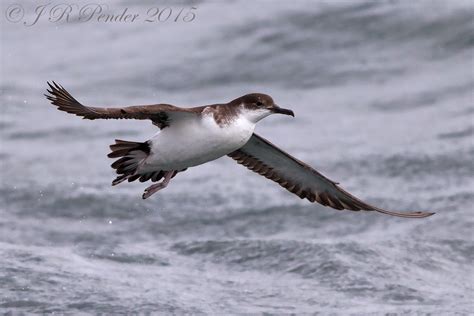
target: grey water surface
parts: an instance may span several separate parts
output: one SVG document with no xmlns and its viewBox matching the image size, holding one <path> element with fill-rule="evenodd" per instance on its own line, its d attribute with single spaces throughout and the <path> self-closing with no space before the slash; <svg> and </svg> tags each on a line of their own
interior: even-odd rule
<svg viewBox="0 0 474 316">
<path fill-rule="evenodd" d="M 237 314 L 309 314 L 336 315 L 399 314 L 466 315 L 474 312 L 473 168 L 474 8 L 473 1 L 181 1 L 123 1 L 107 2 L 103 12 L 117 15 L 125 9 L 139 15 L 135 21 L 78 20 L 78 9 L 89 2 L 75 2 L 68 22 L 48 6 L 36 22 L 38 1 L 1 2 L 0 167 L 0 313 L 111 314 L 139 313 L 232 315 Z M 271 116 L 260 122 L 256 131 L 365 200 L 389 209 L 434 211 L 438 214 L 426 219 L 401 219 L 372 213 L 337 211 L 304 201 L 225 157 L 179 174 L 167 188 L 145 201 L 140 197 L 147 184 L 135 183 L 110 187 L 115 174 L 106 155 L 115 138 L 144 141 L 158 131 L 147 121 L 86 121 L 57 110 L 43 97 L 48 79 L 61 83 L 83 104 L 114 106 L 165 102 L 185 106 L 226 102 L 243 94 L 256 91 L 271 94 L 277 103 L 294 110 L 296 118 Z M 170 8 L 171 20 L 184 10 L 177 20 L 146 22 L 156 9 Z"/>
</svg>

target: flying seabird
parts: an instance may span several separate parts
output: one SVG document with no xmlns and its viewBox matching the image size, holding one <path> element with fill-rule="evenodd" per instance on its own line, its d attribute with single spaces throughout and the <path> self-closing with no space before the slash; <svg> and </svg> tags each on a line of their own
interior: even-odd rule
<svg viewBox="0 0 474 316">
<path fill-rule="evenodd" d="M 144 142 L 127 141 L 116 139 L 114 144 L 110 145 L 111 152 L 108 157 L 118 159 L 111 165 L 118 175 L 111 185 L 116 185 L 126 180 L 130 182 L 137 180 L 144 182 L 150 180 L 157 183 L 146 188 L 142 196 L 144 200 L 168 185 L 171 179 L 188 168 L 211 161 L 226 155 L 251 170 L 273 181 L 301 198 L 339 210 L 363 211 L 373 211 L 394 216 L 410 218 L 422 218 L 435 214 L 428 212 L 393 212 L 372 205 L 363 201 L 344 190 L 335 182 L 329 179 L 305 163 L 295 158 L 255 133 L 254 129 L 258 121 L 272 114 L 282 114 L 294 116 L 293 111 L 279 107 L 269 95 L 258 93 L 248 94 L 226 103 L 187 108 L 178 107 L 170 104 L 157 104 L 107 108 L 84 106 L 68 93 L 64 88 L 53 81 L 45 95 L 58 109 L 87 119 L 128 119 L 149 120 L 161 130 L 150 139 Z"/>
</svg>

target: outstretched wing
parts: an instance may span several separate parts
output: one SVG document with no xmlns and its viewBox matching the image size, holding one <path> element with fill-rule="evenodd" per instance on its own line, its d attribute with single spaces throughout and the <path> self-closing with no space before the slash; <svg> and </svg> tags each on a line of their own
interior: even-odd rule
<svg viewBox="0 0 474 316">
<path fill-rule="evenodd" d="M 149 119 L 161 129 L 169 126 L 171 121 L 189 115 L 199 115 L 204 107 L 190 108 L 182 108 L 167 104 L 142 105 L 122 107 L 110 108 L 91 107 L 83 105 L 70 95 L 64 88 L 53 81 L 52 85 L 48 82 L 50 89 L 47 90 L 50 95 L 44 94 L 50 100 L 53 105 L 57 106 L 58 110 L 64 111 L 90 120 L 99 119 L 137 119 L 142 120 Z"/>
<path fill-rule="evenodd" d="M 233 152 L 228 155 L 239 163 L 245 166 L 249 169 L 263 176 L 276 182 L 281 186 L 303 199 L 305 198 L 312 202 L 317 202 L 321 204 L 338 210 L 365 211 L 374 211 L 394 216 L 410 218 L 422 218 L 435 214 L 426 212 L 395 212 L 382 209 L 369 204 L 357 198 L 341 188 L 337 183 L 327 178 L 308 165 L 286 153 L 265 139 L 254 133 L 249 141 L 241 148 Z"/>
</svg>

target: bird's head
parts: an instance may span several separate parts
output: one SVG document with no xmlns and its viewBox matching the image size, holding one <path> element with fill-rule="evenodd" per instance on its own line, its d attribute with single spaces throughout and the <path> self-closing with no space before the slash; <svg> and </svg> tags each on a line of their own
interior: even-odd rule
<svg viewBox="0 0 474 316">
<path fill-rule="evenodd" d="M 292 110 L 282 108 L 275 104 L 273 100 L 269 95 L 258 93 L 251 93 L 243 96 L 231 102 L 241 107 L 241 113 L 250 121 L 256 123 L 260 120 L 271 114 L 279 113 L 280 114 L 290 115 L 294 117 L 294 114 Z"/>
</svg>

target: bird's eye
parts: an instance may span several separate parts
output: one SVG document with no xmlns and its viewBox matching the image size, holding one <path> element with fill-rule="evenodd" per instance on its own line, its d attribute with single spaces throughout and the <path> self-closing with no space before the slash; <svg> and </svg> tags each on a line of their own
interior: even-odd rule
<svg viewBox="0 0 474 316">
<path fill-rule="evenodd" d="M 258 106 L 263 106 L 263 103 L 260 101 L 259 101 L 255 104 Z"/>
</svg>

